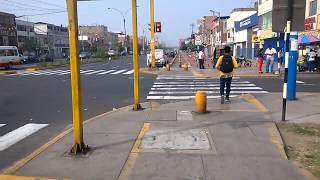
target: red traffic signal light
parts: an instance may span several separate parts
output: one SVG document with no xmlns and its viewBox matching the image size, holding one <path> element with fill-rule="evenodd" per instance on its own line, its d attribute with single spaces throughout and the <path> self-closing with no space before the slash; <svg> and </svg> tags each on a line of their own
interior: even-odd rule
<svg viewBox="0 0 320 180">
<path fill-rule="evenodd" d="M 155 22 L 155 32 L 161 32 L 161 22 Z"/>
</svg>

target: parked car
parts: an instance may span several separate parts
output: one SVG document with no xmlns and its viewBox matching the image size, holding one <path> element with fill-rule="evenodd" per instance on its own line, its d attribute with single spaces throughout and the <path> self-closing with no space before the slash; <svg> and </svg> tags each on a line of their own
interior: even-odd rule
<svg viewBox="0 0 320 180">
<path fill-rule="evenodd" d="M 155 62 L 156 66 L 158 66 L 162 67 L 166 65 L 168 63 L 164 56 L 164 50 L 162 49 L 156 49 L 155 52 Z M 151 67 L 151 51 L 148 55 L 147 53 L 147 66 L 150 67 Z"/>
<path fill-rule="evenodd" d="M 92 55 L 88 52 L 81 52 L 79 55 L 80 58 L 85 59 L 92 57 L 90 56 Z"/>
<path fill-rule="evenodd" d="M 34 53 L 25 53 L 22 55 L 21 64 L 27 64 L 38 63 L 39 61 L 39 60 Z"/>
</svg>

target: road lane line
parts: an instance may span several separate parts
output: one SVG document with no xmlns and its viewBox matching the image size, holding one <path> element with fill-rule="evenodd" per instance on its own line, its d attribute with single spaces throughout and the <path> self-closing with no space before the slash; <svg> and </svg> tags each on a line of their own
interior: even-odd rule
<svg viewBox="0 0 320 180">
<path fill-rule="evenodd" d="M 115 71 L 117 70 L 110 70 L 102 73 L 98 73 L 98 75 L 104 75 Z"/>
<path fill-rule="evenodd" d="M 120 70 L 110 74 L 114 75 L 119 74 L 124 72 L 128 70 L 124 69 L 122 70 Z"/>
<path fill-rule="evenodd" d="M 133 73 L 134 71 L 135 70 L 131 70 L 125 73 L 122 73 L 128 75 L 129 75 Z"/>
<path fill-rule="evenodd" d="M 147 99 L 150 100 L 184 100 L 193 99 L 196 97 L 194 96 L 147 96 Z M 221 98 L 220 94 L 219 96 L 207 96 L 207 99 L 216 99 Z M 230 97 L 237 97 L 237 95 L 230 95 Z"/>
<path fill-rule="evenodd" d="M 15 144 L 25 138 L 45 127 L 49 125 L 47 124 L 39 124 L 29 123 L 4 135 L 0 137 L 0 151 L 2 151 Z"/>
<path fill-rule="evenodd" d="M 7 125 L 5 124 L 0 124 L 0 127 Z"/>
<path fill-rule="evenodd" d="M 156 81 L 158 82 L 153 83 L 157 85 L 173 84 L 210 84 L 214 83 L 219 84 L 221 83 L 217 81 L 216 82 L 212 81 L 202 82 L 189 82 L 191 81 L 185 82 L 175 82 L 177 81 L 171 82 L 173 81 L 167 82 L 162 82 Z M 251 83 L 247 81 L 243 81 L 241 82 L 232 82 L 232 85 L 237 84 L 249 84 Z"/>
</svg>

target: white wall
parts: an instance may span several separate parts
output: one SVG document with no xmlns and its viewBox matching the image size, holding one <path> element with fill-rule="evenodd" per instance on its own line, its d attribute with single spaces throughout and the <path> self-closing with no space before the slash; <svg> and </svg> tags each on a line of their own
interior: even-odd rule
<svg viewBox="0 0 320 180">
<path fill-rule="evenodd" d="M 237 32 L 235 32 L 235 36 L 234 41 L 235 43 L 240 42 L 246 42 L 247 40 L 247 29 Z"/>
<path fill-rule="evenodd" d="M 259 16 L 266 13 L 270 11 L 272 11 L 273 4 L 273 0 L 262 0 L 262 3 L 258 5 L 258 16 Z"/>
</svg>

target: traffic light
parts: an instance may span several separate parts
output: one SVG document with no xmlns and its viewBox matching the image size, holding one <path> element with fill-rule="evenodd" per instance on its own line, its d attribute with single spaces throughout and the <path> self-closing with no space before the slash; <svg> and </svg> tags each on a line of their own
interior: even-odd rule
<svg viewBox="0 0 320 180">
<path fill-rule="evenodd" d="M 155 32 L 159 33 L 160 31 L 161 33 L 161 22 L 155 22 Z"/>
</svg>

